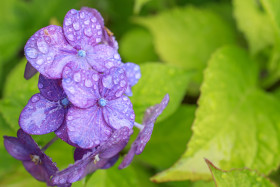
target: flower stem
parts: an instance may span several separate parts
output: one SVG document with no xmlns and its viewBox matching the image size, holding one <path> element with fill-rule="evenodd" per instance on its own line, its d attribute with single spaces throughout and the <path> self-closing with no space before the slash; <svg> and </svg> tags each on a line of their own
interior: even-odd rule
<svg viewBox="0 0 280 187">
<path fill-rule="evenodd" d="M 145 126 L 136 122 L 134 122 L 134 126 L 138 128 L 138 130 L 139 128 L 141 132 L 142 130 L 144 127 Z"/>
<path fill-rule="evenodd" d="M 45 150 L 54 143 L 58 138 L 56 135 L 55 137 L 50 140 L 41 150 L 41 151 L 45 152 L 43 151 L 47 151 Z"/>
</svg>

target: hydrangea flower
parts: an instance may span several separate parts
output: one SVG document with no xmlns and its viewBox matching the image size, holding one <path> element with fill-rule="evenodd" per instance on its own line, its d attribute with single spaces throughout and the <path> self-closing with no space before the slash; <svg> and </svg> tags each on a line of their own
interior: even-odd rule
<svg viewBox="0 0 280 187">
<path fill-rule="evenodd" d="M 112 165 L 111 162 L 115 163 L 116 155 L 125 147 L 129 140 L 129 138 L 133 131 L 127 127 L 122 127 L 114 132 L 110 138 L 106 141 L 101 144 L 98 148 L 88 152 L 86 151 L 81 153 L 80 156 L 82 159 L 76 161 L 75 163 L 64 170 L 58 172 L 53 176 L 52 180 L 54 184 L 58 184 L 71 183 L 75 182 L 83 178 L 88 174 L 105 167 L 105 168 Z"/>
<path fill-rule="evenodd" d="M 114 130 L 118 129 L 124 126 L 131 128 L 133 127 L 135 117 L 131 102 L 127 96 L 123 95 L 127 87 L 127 79 L 126 74 L 123 68 L 112 68 L 107 72 L 101 75 L 93 70 L 84 71 L 76 68 L 76 64 L 73 63 L 66 66 L 63 72 L 62 84 L 69 99 L 74 106 L 69 109 L 66 119 L 66 125 L 70 141 L 85 149 L 96 147 L 102 142 L 108 139 Z"/>
<path fill-rule="evenodd" d="M 40 93 L 33 95 L 26 106 L 23 109 L 19 118 L 19 125 L 26 133 L 31 134 L 35 134 L 37 135 L 44 134 L 55 131 L 61 126 L 64 121 L 64 117 L 67 112 L 69 106 L 69 102 L 61 86 L 61 80 L 46 79 L 42 74 L 39 78 L 38 86 Z"/>
<path fill-rule="evenodd" d="M 42 152 L 36 143 L 32 138 L 31 136 L 27 134 L 21 129 L 19 129 L 17 133 L 17 138 L 15 137 L 4 136 L 4 145 L 9 154 L 15 158 L 16 159 L 22 161 L 23 165 L 28 172 L 35 178 L 40 181 L 46 182 L 48 186 L 54 186 L 54 184 L 50 182 L 50 177 L 55 174 L 58 170 L 56 166 L 46 154 Z M 63 187 L 71 186 L 71 184 L 69 183 L 61 183 L 60 187 L 65 186 Z"/>
<path fill-rule="evenodd" d="M 74 62 L 78 64 L 81 69 L 94 69 L 99 72 L 103 72 L 115 66 L 120 66 L 121 63 L 119 54 L 117 52 L 115 41 L 113 37 L 109 36 L 104 24 L 104 20 L 98 11 L 94 9 L 84 7 L 79 11 L 73 9 L 68 12 L 65 17 L 62 29 L 60 26 L 52 25 L 45 27 L 36 32 L 27 42 L 24 49 L 26 58 L 31 65 L 42 74 L 48 78 L 55 79 L 61 78 L 63 67 L 70 62 Z"/>
</svg>

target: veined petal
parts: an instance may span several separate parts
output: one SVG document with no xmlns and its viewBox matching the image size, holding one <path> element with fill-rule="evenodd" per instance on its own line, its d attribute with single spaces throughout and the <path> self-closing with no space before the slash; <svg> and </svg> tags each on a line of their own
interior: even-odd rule
<svg viewBox="0 0 280 187">
<path fill-rule="evenodd" d="M 78 48 L 82 48 L 87 45 L 91 45 L 92 46 L 97 44 L 101 42 L 103 37 L 103 30 L 104 26 L 103 19 L 101 21 L 101 16 L 96 10 L 88 8 L 84 8 L 79 11 L 78 11 L 74 9 L 70 10 L 66 15 L 64 19 L 63 25 L 63 29 L 65 36 L 70 44 L 74 47 L 78 49 Z"/>
<path fill-rule="evenodd" d="M 82 148 L 85 149 L 93 148 L 97 146 L 102 142 L 106 140 L 111 136 L 112 130 L 106 123 L 103 118 L 101 109 L 95 105 L 94 106 L 86 109 L 83 109 L 75 107 L 71 107 L 68 111 L 66 119 L 66 124 L 69 137 L 70 141 L 76 144 Z"/>
<path fill-rule="evenodd" d="M 112 100 L 119 98 L 125 93 L 128 84 L 126 74 L 124 69 L 122 68 L 111 68 L 110 71 L 106 72 L 102 77 L 101 82 L 99 87 L 101 96 L 107 100 L 109 101 Z"/>
<path fill-rule="evenodd" d="M 57 78 L 61 78 L 61 75 L 64 65 L 70 61 L 74 54 L 71 53 L 74 49 L 70 46 L 64 37 L 61 26 L 50 25 L 37 31 L 27 42 L 24 49 L 26 58 L 31 65 L 42 74 L 47 77 L 53 79 Z"/>
<path fill-rule="evenodd" d="M 65 111 L 64 107 L 58 102 L 53 102 L 46 99 L 40 94 L 36 94 L 31 97 L 31 98 L 21 113 L 19 120 L 19 124 L 20 126 L 26 133 L 31 134 L 38 134 L 36 135 L 45 134 L 51 132 L 52 132 L 58 129 L 62 123 L 64 119 L 64 115 Z"/>
<path fill-rule="evenodd" d="M 69 144 L 70 145 L 75 146 L 73 147 L 77 147 L 79 146 L 70 141 L 67 130 L 67 125 L 66 127 L 65 120 L 60 127 L 55 131 L 56 136 L 57 136 L 62 140 Z"/>
<path fill-rule="evenodd" d="M 63 72 L 63 76 L 62 85 L 67 96 L 70 102 L 75 106 L 82 108 L 87 108 L 92 106 L 97 103 L 97 101 L 100 97 L 98 88 L 99 74 L 96 72 L 92 70 L 85 70 L 77 68 L 76 64 L 72 63 L 70 63 L 64 68 Z"/>
<path fill-rule="evenodd" d="M 18 138 L 12 137 L 4 136 L 4 145 L 9 154 L 15 158 L 15 159 L 20 160 L 30 160 L 30 149 L 27 148 Z"/>
<path fill-rule="evenodd" d="M 49 79 L 45 77 L 41 74 L 40 74 L 38 83 L 38 87 L 42 96 L 43 96 L 47 99 L 51 101 L 58 101 L 66 97 L 66 95 L 63 90 L 61 84 L 61 79 Z"/>
<path fill-rule="evenodd" d="M 40 181 L 46 181 L 47 177 L 48 179 L 49 177 L 44 167 L 40 164 L 35 165 L 34 162 L 30 161 L 24 161 L 22 162 L 25 169 L 36 179 Z"/>
<path fill-rule="evenodd" d="M 108 101 L 108 103 L 103 109 L 103 115 L 106 122 L 109 125 L 113 128 L 115 129 L 119 129 L 122 127 L 127 127 L 131 129 L 133 126 L 135 118 L 135 116 L 132 105 L 128 97 L 123 95 L 123 96 L 119 98 L 114 100 Z"/>
</svg>

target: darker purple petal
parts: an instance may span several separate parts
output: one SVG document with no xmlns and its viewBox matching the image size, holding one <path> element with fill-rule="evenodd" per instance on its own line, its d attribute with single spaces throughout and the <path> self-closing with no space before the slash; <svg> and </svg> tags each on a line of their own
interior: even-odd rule
<svg viewBox="0 0 280 187">
<path fill-rule="evenodd" d="M 74 152 L 74 159 L 75 161 L 80 160 L 84 157 L 83 156 L 90 152 L 92 152 L 94 151 L 90 149 L 86 149 L 76 148 Z"/>
<path fill-rule="evenodd" d="M 110 71 L 106 72 L 102 77 L 101 81 L 101 85 L 99 87 L 101 95 L 101 96 L 107 100 L 111 100 L 119 98 L 125 93 L 126 89 L 128 84 L 126 74 L 124 69 L 122 68 L 111 68 Z"/>
<path fill-rule="evenodd" d="M 27 81 L 28 80 L 34 76 L 37 72 L 37 71 L 28 61 L 25 68 L 24 77 Z"/>
<path fill-rule="evenodd" d="M 135 85 L 141 77 L 141 73 L 139 65 L 132 63 L 129 62 L 122 65 L 124 66 L 121 66 L 125 69 L 128 81 L 128 86 L 125 92 L 126 95 L 131 96 L 132 96 L 132 92 L 131 87 Z"/>
<path fill-rule="evenodd" d="M 48 79 L 41 74 L 40 74 L 38 83 L 38 87 L 42 96 L 43 96 L 47 99 L 51 101 L 57 101 L 62 99 L 66 97 L 66 95 L 63 90 L 61 86 L 61 79 Z"/>
<path fill-rule="evenodd" d="M 79 146 L 70 141 L 67 130 L 67 125 L 66 127 L 65 120 L 62 125 L 55 131 L 55 133 L 57 136 L 58 137 L 62 140 L 69 144 L 70 145 L 75 146 L 73 147 L 77 147 Z"/>
<path fill-rule="evenodd" d="M 64 66 L 73 58 L 73 51 L 75 54 L 75 50 L 69 45 L 64 36 L 61 27 L 53 25 L 51 25 L 37 31 L 27 42 L 24 49 L 26 58 L 31 65 L 42 74 L 47 77 L 53 79 L 57 78 L 61 78 L 61 74 Z"/>
<path fill-rule="evenodd" d="M 108 101 L 107 105 L 103 108 L 103 115 L 105 120 L 108 125 L 115 129 L 120 129 L 120 128 L 125 126 L 130 128 L 130 130 L 133 126 L 135 117 L 132 104 L 127 96 L 123 95 L 123 96 L 119 98 L 114 100 Z"/>
<path fill-rule="evenodd" d="M 15 158 L 15 159 L 23 161 L 24 160 L 30 160 L 30 149 L 23 144 L 18 138 L 12 137 L 4 136 L 4 145 L 9 154 Z"/>
<path fill-rule="evenodd" d="M 68 12 L 64 18 L 63 27 L 64 34 L 68 41 L 73 47 L 78 48 L 82 48 L 87 45 L 93 46 L 101 42 L 103 37 L 103 29 L 104 25 L 103 20 L 101 16 L 96 10 L 88 8 L 83 8 L 79 11 L 73 9 L 69 11 Z"/>
<path fill-rule="evenodd" d="M 169 96 L 167 93 L 159 105 L 157 104 L 147 109 L 145 114 L 144 117 L 143 122 L 144 128 L 141 130 L 136 139 L 131 146 L 131 147 L 128 153 L 125 157 L 121 164 L 120 163 L 119 169 L 122 169 L 128 166 L 131 162 L 135 154 L 141 154 L 147 143 L 150 139 L 153 130 L 154 124 L 157 118 L 162 112 L 166 107 L 169 101 Z"/>
<path fill-rule="evenodd" d="M 102 112 L 100 108 L 95 105 L 94 106 L 86 109 L 82 109 L 75 107 L 71 107 L 68 111 L 67 115 L 66 120 L 67 131 L 69 136 L 70 141 L 76 144 L 80 147 L 86 149 L 93 148 L 97 146 L 102 142 L 106 140 L 111 136 L 112 130 L 105 122 L 103 119 Z"/>
<path fill-rule="evenodd" d="M 45 134 L 51 132 L 52 132 L 58 129 L 62 123 L 64 119 L 64 115 L 65 111 L 64 107 L 61 105 L 59 101 L 57 102 L 53 102 L 46 99 L 40 94 L 36 94 L 31 97 L 31 98 L 21 113 L 19 120 L 19 124 L 20 126 L 26 133 L 31 134 L 38 134 L 36 135 Z"/>
<path fill-rule="evenodd" d="M 46 178 L 47 180 L 49 176 L 48 175 L 44 167 L 40 164 L 34 164 L 34 162 L 30 161 L 24 161 L 22 162 L 26 170 L 36 179 L 40 181 L 46 181 Z"/>
<path fill-rule="evenodd" d="M 118 160 L 119 158 L 119 154 L 116 155 L 108 160 L 106 164 L 107 165 L 105 165 L 101 168 L 99 169 L 106 169 L 110 168 L 115 165 L 115 164 Z"/>
<path fill-rule="evenodd" d="M 98 88 L 99 74 L 96 72 L 92 70 L 83 70 L 78 68 L 76 64 L 72 63 L 70 63 L 64 68 L 63 72 L 63 76 L 62 85 L 67 96 L 69 100 L 74 105 L 81 108 L 87 108 L 92 106 L 97 103 L 97 101 L 99 98 L 99 92 Z"/>
</svg>

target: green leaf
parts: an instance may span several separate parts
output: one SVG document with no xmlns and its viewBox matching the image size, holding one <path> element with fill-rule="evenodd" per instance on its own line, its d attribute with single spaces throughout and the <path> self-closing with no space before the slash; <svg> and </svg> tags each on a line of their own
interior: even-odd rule
<svg viewBox="0 0 280 187">
<path fill-rule="evenodd" d="M 4 89 L 4 96 L 2 100 L 0 100 L 0 112 L 3 116 L 6 121 L 12 128 L 16 130 L 19 128 L 18 123 L 18 119 L 22 109 L 23 109 L 32 95 L 39 92 L 37 87 L 38 79 L 38 74 L 29 80 L 25 80 L 23 77 L 26 62 L 25 58 L 15 67 L 9 75 L 6 82 Z"/>
<path fill-rule="evenodd" d="M 137 187 L 143 187 L 141 186 L 149 187 L 156 186 L 150 180 L 149 182 L 149 177 L 151 174 L 142 166 L 133 164 L 126 168 L 122 170 L 118 170 L 117 166 L 121 163 L 120 162 L 116 162 L 118 163 L 113 167 L 109 169 L 105 170 L 97 170 L 89 179 L 86 186 L 103 187 L 132 187 L 130 186 Z"/>
<path fill-rule="evenodd" d="M 179 159 L 180 155 L 182 155 L 186 147 L 187 142 L 191 136 L 191 126 L 193 122 L 194 118 L 194 114 L 196 107 L 191 105 L 181 105 L 176 112 L 164 121 L 159 123 L 155 125 L 151 139 L 145 148 L 143 153 L 139 157 L 141 160 L 146 162 L 151 165 L 160 169 L 164 169 L 170 167 L 175 161 Z"/>
<path fill-rule="evenodd" d="M 143 6 L 148 2 L 151 0 L 135 0 L 134 7 L 134 12 L 135 14 L 139 14 L 140 11 L 142 7 Z"/>
<path fill-rule="evenodd" d="M 120 54 L 125 62 L 141 63 L 151 61 L 157 61 L 158 59 L 157 55 L 156 55 L 154 47 L 153 48 L 152 38 L 151 34 L 146 30 L 141 28 L 137 28 L 129 31 L 123 36 L 119 43 L 120 48 L 119 49 Z"/>
<path fill-rule="evenodd" d="M 264 177 L 260 175 L 255 171 L 247 169 L 237 169 L 228 171 L 224 171 L 214 166 L 210 161 L 206 159 L 206 163 L 207 163 L 210 170 L 217 186 L 226 187 L 247 187 L 251 186 L 272 187 L 276 187 L 269 180 Z"/>
<path fill-rule="evenodd" d="M 136 121 L 141 122 L 145 111 L 147 108 L 160 102 L 167 93 L 168 93 L 170 97 L 170 101 L 167 107 L 162 114 L 158 119 L 158 121 L 162 120 L 172 114 L 179 106 L 184 96 L 190 80 L 192 73 L 183 70 L 178 68 L 158 63 L 146 63 L 140 66 L 142 76 L 138 83 L 132 88 L 133 94 L 131 98 L 136 116 Z"/>
<path fill-rule="evenodd" d="M 193 134 L 186 151 L 178 162 L 168 170 L 164 171 L 153 178 L 154 181 L 178 180 L 184 180 L 188 179 L 195 180 L 212 178 L 206 165 L 203 161 L 203 158 L 207 158 L 215 162 L 218 166 L 226 169 L 248 167 L 267 174 L 279 166 L 280 158 L 280 118 L 279 114 L 280 108 L 280 101 L 272 95 L 261 90 L 257 87 L 258 73 L 258 69 L 255 62 L 251 60 L 246 52 L 236 47 L 224 47 L 214 54 L 209 62 L 209 66 L 205 72 L 204 81 L 201 90 L 201 96 L 198 103 L 199 105 L 192 130 Z"/>
<path fill-rule="evenodd" d="M 269 46 L 271 46 L 274 44 L 275 36 L 275 32 L 269 19 L 267 14 L 263 11 L 262 12 L 261 7 L 258 1 L 252 0 L 233 0 L 234 10 L 234 14 L 237 21 L 238 28 L 243 32 L 249 44 L 251 54 L 255 54 L 260 51 Z"/>
<path fill-rule="evenodd" d="M 178 8 L 161 13 L 155 16 L 143 18 L 138 18 L 136 21 L 150 30 L 154 37 L 155 47 L 158 54 L 165 63 L 174 65 L 187 70 L 197 70 L 197 74 L 194 78 L 196 83 L 200 84 L 202 80 L 202 70 L 206 67 L 206 63 L 212 53 L 218 48 L 226 44 L 230 44 L 235 43 L 235 32 L 228 23 L 213 11 L 206 9 L 199 9 L 191 6 L 183 8 Z"/>
</svg>

